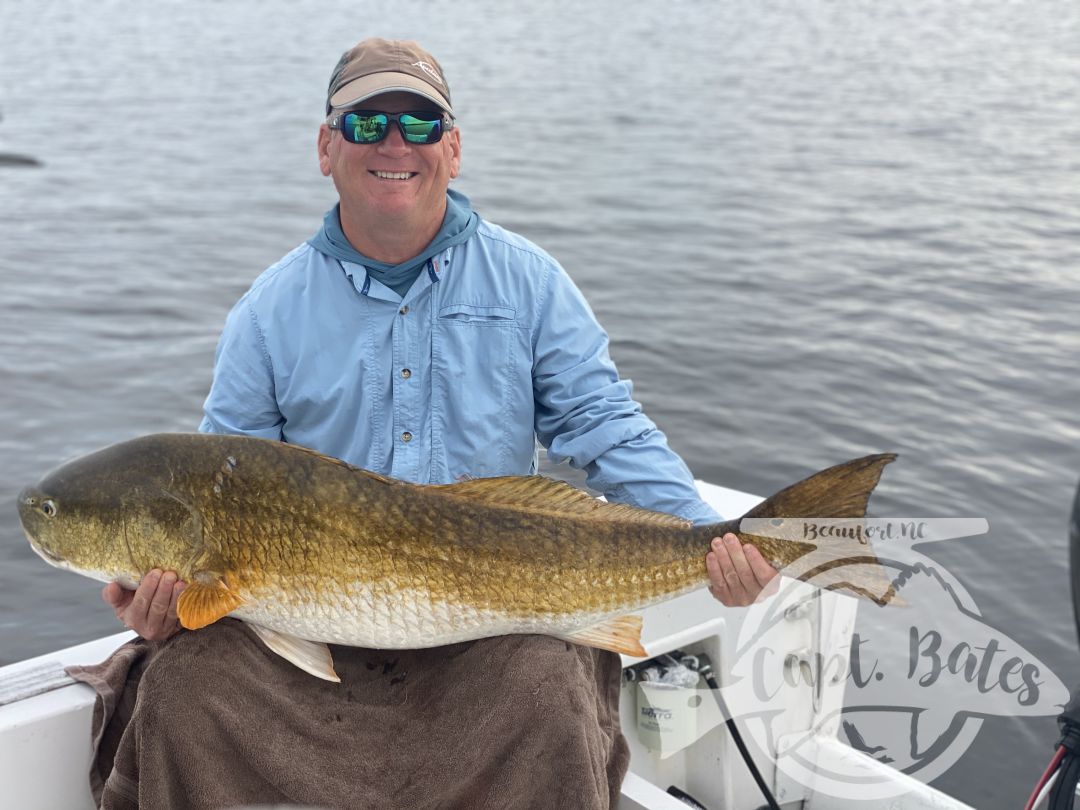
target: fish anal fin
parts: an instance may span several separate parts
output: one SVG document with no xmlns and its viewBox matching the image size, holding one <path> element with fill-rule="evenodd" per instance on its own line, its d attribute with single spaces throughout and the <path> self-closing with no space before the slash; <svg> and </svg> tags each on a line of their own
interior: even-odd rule
<svg viewBox="0 0 1080 810">
<path fill-rule="evenodd" d="M 690 522 L 675 516 L 620 504 L 611 504 L 600 500 L 565 482 L 541 476 L 504 476 L 474 479 L 447 485 L 435 485 L 424 488 L 477 502 L 535 510 L 553 514 L 593 517 L 599 520 L 625 520 L 679 528 L 690 528 Z"/>
<path fill-rule="evenodd" d="M 328 681 L 340 683 L 341 679 L 335 672 L 331 652 L 325 643 L 311 641 L 271 629 L 258 624 L 247 623 L 268 648 L 307 673 Z"/>
<path fill-rule="evenodd" d="M 559 638 L 575 643 L 636 657 L 646 657 L 647 654 L 641 643 L 642 617 L 638 615 L 623 615 L 606 620 L 598 624 L 559 636 Z"/>
<path fill-rule="evenodd" d="M 180 595 L 177 604 L 177 617 L 184 628 L 191 630 L 202 628 L 224 617 L 241 605 L 243 601 L 224 581 L 219 579 L 210 583 L 196 581 L 189 583 Z"/>
</svg>

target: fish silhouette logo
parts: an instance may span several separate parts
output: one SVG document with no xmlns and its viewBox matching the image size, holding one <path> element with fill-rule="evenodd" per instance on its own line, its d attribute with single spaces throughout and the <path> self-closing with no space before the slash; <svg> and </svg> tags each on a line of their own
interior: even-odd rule
<svg viewBox="0 0 1080 810">
<path fill-rule="evenodd" d="M 816 673 L 826 688 L 846 688 L 840 710 L 816 717 L 813 730 L 822 731 L 839 720 L 840 737 L 854 748 L 927 784 L 953 766 L 971 746 L 986 717 L 1056 715 L 1070 696 L 1063 682 L 1021 644 L 985 622 L 969 593 L 941 565 L 921 561 L 907 566 L 892 561 L 888 566 L 899 571 L 894 584 L 906 608 L 865 611 L 854 637 L 846 667 L 838 664 L 831 673 L 821 666 Z M 896 786 L 886 782 L 866 784 L 866 773 L 838 768 L 830 773 L 809 766 L 809 760 L 799 756 L 800 741 L 788 741 L 788 749 L 777 764 L 797 781 L 834 795 L 886 798 L 896 795 Z"/>
<path fill-rule="evenodd" d="M 831 613 L 818 611 L 821 594 L 805 583 L 785 579 L 777 595 L 751 606 L 743 619 L 722 695 L 744 732 L 777 758 L 777 766 L 790 781 L 836 797 L 884 800 L 899 796 L 904 785 L 869 774 L 856 758 L 834 761 L 815 757 L 815 745 L 823 738 L 839 737 L 856 750 L 927 784 L 953 766 L 972 745 L 985 718 L 997 716 L 1045 716 L 1058 714 L 1070 696 L 1063 682 L 1024 646 L 984 621 L 973 598 L 951 573 L 912 546 L 919 543 L 986 532 L 986 521 L 966 519 L 928 519 L 931 530 L 897 531 L 875 549 L 901 606 L 878 607 L 840 595 L 830 596 Z M 695 690 L 701 697 L 695 739 L 725 720 L 707 690 Z M 793 625 L 821 640 L 829 636 L 826 621 L 847 629 L 835 636 L 838 647 L 830 648 L 827 641 L 796 651 L 790 650 Z M 828 565 L 818 586 L 835 586 L 846 579 L 842 567 Z M 793 706 L 804 712 L 812 704 L 810 727 L 787 714 Z M 865 521 L 872 535 L 883 527 L 880 521 Z M 918 522 L 903 521 L 907 530 Z M 808 622 L 804 629 L 792 622 Z"/>
</svg>

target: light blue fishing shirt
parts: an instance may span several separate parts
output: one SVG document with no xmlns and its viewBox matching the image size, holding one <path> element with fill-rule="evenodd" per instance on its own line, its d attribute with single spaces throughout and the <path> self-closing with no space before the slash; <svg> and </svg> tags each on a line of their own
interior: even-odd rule
<svg viewBox="0 0 1080 810">
<path fill-rule="evenodd" d="M 586 470 L 588 484 L 614 501 L 679 515 L 703 524 L 721 519 L 698 497 L 690 471 L 632 397 L 631 381 L 620 379 L 608 353 L 608 339 L 579 290 L 556 261 L 528 240 L 483 220 L 469 240 L 434 255 L 403 297 L 382 284 L 358 264 L 333 258 L 304 243 L 265 271 L 229 313 L 216 353 L 213 382 L 205 406 L 200 431 L 258 436 L 298 444 L 387 476 L 418 483 L 449 483 L 470 478 L 532 474 L 537 470 L 537 440 L 547 448 L 550 460 Z"/>
</svg>

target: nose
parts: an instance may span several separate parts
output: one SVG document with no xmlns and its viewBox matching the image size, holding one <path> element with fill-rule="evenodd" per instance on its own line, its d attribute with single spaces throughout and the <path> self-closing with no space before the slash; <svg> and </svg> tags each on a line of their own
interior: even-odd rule
<svg viewBox="0 0 1080 810">
<path fill-rule="evenodd" d="M 377 144 L 377 149 L 380 154 L 391 156 L 398 156 L 406 154 L 411 150 L 411 145 L 403 139 L 398 123 L 391 123 L 387 134 L 385 138 Z"/>
</svg>

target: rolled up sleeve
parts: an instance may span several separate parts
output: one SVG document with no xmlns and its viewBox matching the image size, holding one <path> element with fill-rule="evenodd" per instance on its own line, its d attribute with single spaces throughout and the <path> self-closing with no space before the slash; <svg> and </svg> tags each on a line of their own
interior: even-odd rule
<svg viewBox="0 0 1080 810">
<path fill-rule="evenodd" d="M 579 290 L 557 264 L 549 273 L 545 294 L 539 303 L 534 338 L 533 370 L 536 434 L 554 463 L 565 461 L 586 472 L 588 485 L 611 500 L 680 516 L 701 524 L 721 519 L 698 495 L 691 473 L 680 457 L 668 446 L 666 438 L 633 398 L 631 381 L 620 379 L 608 351 L 608 338 Z"/>
<path fill-rule="evenodd" d="M 284 421 L 277 404 L 272 363 L 253 308 L 247 296 L 240 300 L 229 314 L 216 350 L 213 380 L 204 407 L 204 416 L 199 427 L 200 432 L 244 435 L 281 440 Z"/>
</svg>

